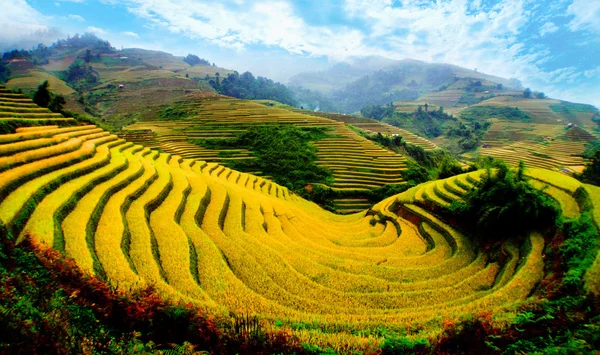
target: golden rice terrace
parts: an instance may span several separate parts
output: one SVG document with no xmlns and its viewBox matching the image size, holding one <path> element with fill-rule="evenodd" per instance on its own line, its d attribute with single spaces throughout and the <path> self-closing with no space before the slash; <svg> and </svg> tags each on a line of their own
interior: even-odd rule
<svg viewBox="0 0 600 355">
<path fill-rule="evenodd" d="M 299 338 L 327 344 L 377 341 L 373 337 L 356 335 L 357 331 L 385 327 L 400 331 L 408 325 L 440 327 L 443 319 L 453 318 L 485 309 L 491 312 L 506 310 L 529 299 L 544 276 L 544 235 L 533 232 L 522 245 L 506 242 L 495 259 L 480 250 L 472 238 L 435 215 L 436 207 L 448 205 L 478 184 L 483 170 L 423 184 L 387 199 L 368 210 L 345 216 L 332 214 L 264 178 L 232 170 L 205 160 L 210 154 L 175 138 L 184 124 L 178 121 L 174 126 L 164 123 L 139 123 L 170 133 L 159 136 L 158 145 L 170 153 L 162 153 L 127 141 L 93 126 L 41 126 L 17 128 L 15 133 L 0 135 L 0 220 L 21 238 L 27 237 L 63 252 L 88 274 L 99 276 L 115 288 L 131 291 L 153 285 L 162 296 L 175 301 L 185 301 L 219 313 L 257 314 L 264 320 L 313 325 L 297 331 Z M 331 125 L 342 138 L 321 143 L 320 161 L 336 171 L 336 182 L 341 189 L 362 178 L 348 173 L 354 166 L 364 166 L 385 169 L 383 161 L 403 159 L 363 142 L 357 158 L 343 157 L 344 144 L 357 143 L 344 134 L 346 127 L 329 119 L 316 118 L 307 125 Z M 574 197 L 577 192 L 588 190 L 597 223 L 600 209 L 597 188 L 581 184 L 572 178 L 539 168 L 527 172 L 537 187 L 559 202 L 566 217 L 575 219 L 583 208 Z M 597 258 L 586 278 L 586 288 L 598 293 L 600 264 Z M 240 116 L 231 119 L 227 135 L 235 131 L 236 122 L 259 119 L 238 110 Z M 31 103 L 3 93 L 2 102 L 18 102 L 28 109 Z M 197 119 L 214 120 L 222 112 L 214 107 Z M 291 115 L 274 119 L 292 121 L 308 120 L 307 116 Z M 225 105 L 224 99 L 213 105 Z"/>
</svg>

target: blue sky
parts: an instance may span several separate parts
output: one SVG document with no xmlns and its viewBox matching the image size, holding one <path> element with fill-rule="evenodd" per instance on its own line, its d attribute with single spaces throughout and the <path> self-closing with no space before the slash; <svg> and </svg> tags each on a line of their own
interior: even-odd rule
<svg viewBox="0 0 600 355">
<path fill-rule="evenodd" d="M 247 70 L 285 82 L 292 75 L 302 71 L 320 69 L 358 56 L 375 55 L 398 59 L 410 58 L 433 62 L 446 62 L 509 78 L 518 78 L 526 85 L 557 98 L 600 105 L 600 0 L 305 0 L 301 1 L 281 0 L 220 0 L 0 0 L 3 11 L 0 15 L 0 51 L 16 46 L 31 46 L 39 42 L 50 43 L 58 38 L 77 33 L 93 32 L 117 46 L 163 50 L 178 55 L 194 53 L 221 66 L 242 71 Z"/>
</svg>

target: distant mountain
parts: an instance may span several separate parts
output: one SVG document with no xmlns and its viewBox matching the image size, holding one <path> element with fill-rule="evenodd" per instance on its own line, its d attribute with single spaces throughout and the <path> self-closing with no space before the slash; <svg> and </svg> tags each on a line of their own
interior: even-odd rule
<svg viewBox="0 0 600 355">
<path fill-rule="evenodd" d="M 355 60 L 351 62 L 337 64 L 325 71 L 304 73 L 296 75 L 290 79 L 290 85 L 319 92 L 325 95 L 339 111 L 349 113 L 355 112 L 368 105 L 380 105 L 398 101 L 414 101 L 427 94 L 449 90 L 460 90 L 467 91 L 469 85 L 477 85 L 481 88 L 500 88 L 504 90 L 523 90 L 521 83 L 515 79 L 506 79 L 453 65 L 447 64 L 428 63 L 411 59 L 395 60 L 377 57 L 368 57 Z"/>
<path fill-rule="evenodd" d="M 339 63 L 324 71 L 306 72 L 300 73 L 293 76 L 289 79 L 289 86 L 300 86 L 312 90 L 324 92 L 329 92 L 333 90 L 340 89 L 344 86 L 372 72 L 392 67 L 399 64 L 401 61 L 394 60 L 386 58 L 373 56 L 366 57 L 348 62 Z"/>
<path fill-rule="evenodd" d="M 294 75 L 289 80 L 289 85 L 294 86 L 299 86 L 307 89 L 326 92 L 342 89 L 347 85 L 377 71 L 412 71 L 416 74 L 425 70 L 442 71 L 449 71 L 459 77 L 467 77 L 482 80 L 487 80 L 502 84 L 508 88 L 522 89 L 519 81 L 514 79 L 507 79 L 482 73 L 450 64 L 428 63 L 412 59 L 397 60 L 375 56 L 370 56 L 351 60 L 351 61 L 336 64 L 326 70 L 311 72 L 305 72 Z M 419 74 L 413 79 L 420 79 Z"/>
</svg>

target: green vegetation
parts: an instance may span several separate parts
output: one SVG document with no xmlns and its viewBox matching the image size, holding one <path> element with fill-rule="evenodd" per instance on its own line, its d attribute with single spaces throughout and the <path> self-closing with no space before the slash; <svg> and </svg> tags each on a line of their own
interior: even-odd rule
<svg viewBox="0 0 600 355">
<path fill-rule="evenodd" d="M 51 95 L 48 89 L 49 85 L 48 81 L 44 81 L 43 83 L 39 85 L 37 90 L 34 95 L 33 99 L 34 103 L 41 107 L 47 107 L 50 103 L 51 99 Z"/>
<path fill-rule="evenodd" d="M 461 112 L 461 118 L 468 121 L 482 121 L 486 119 L 493 118 L 522 121 L 523 122 L 528 122 L 532 119 L 526 112 L 516 107 L 496 106 L 476 106 L 467 109 Z"/>
<path fill-rule="evenodd" d="M 294 106 L 296 103 L 293 93 L 286 86 L 263 77 L 259 77 L 255 78 L 250 72 L 246 72 L 240 75 L 238 72 L 235 72 L 220 81 L 218 76 L 215 81 L 211 79 L 209 83 L 218 93 L 236 98 L 253 100 L 257 99 L 274 100 L 286 104 Z"/>
<path fill-rule="evenodd" d="M 385 106 L 377 105 L 370 105 L 363 107 L 360 111 L 362 116 L 372 118 L 381 121 L 383 118 L 392 116 L 395 110 L 394 106 L 392 103 Z"/>
<path fill-rule="evenodd" d="M 83 91 L 88 89 L 97 84 L 99 80 L 99 76 L 98 72 L 94 70 L 92 66 L 86 65 L 86 63 L 82 63 L 75 61 L 67 70 L 61 74 L 61 79 L 68 83 L 71 87 L 77 91 Z"/>
<path fill-rule="evenodd" d="M 392 116 L 386 117 L 381 121 L 401 128 L 408 129 L 413 132 L 418 133 L 426 137 L 438 137 L 444 132 L 444 128 L 452 124 L 458 120 L 451 115 L 445 113 L 443 107 L 441 107 L 437 110 L 428 110 L 428 108 L 424 106 L 418 106 L 417 110 L 412 113 L 408 113 L 394 112 Z"/>
<path fill-rule="evenodd" d="M 2 60 L 7 61 L 16 58 L 23 58 L 31 61 L 36 65 L 41 65 L 48 64 L 48 61 L 52 54 L 59 50 L 65 56 L 74 55 L 80 50 L 86 48 L 90 51 L 90 55 L 104 52 L 114 50 L 108 41 L 103 41 L 95 35 L 91 33 L 85 33 L 82 35 L 76 34 L 72 37 L 64 39 L 60 39 L 51 45 L 47 46 L 40 44 L 35 48 L 31 50 L 14 50 L 3 53 Z"/>
<path fill-rule="evenodd" d="M 4 61 L 0 60 L 0 83 L 4 83 L 8 80 L 11 75 L 11 73 L 10 69 L 6 64 L 5 66 Z"/>
<path fill-rule="evenodd" d="M 504 239 L 508 236 L 523 236 L 534 230 L 545 230 L 556 225 L 559 214 L 559 209 L 553 199 L 530 185 L 524 175 L 525 165 L 521 163 L 517 172 L 513 172 L 506 163 L 497 163 L 497 168 L 493 171 L 488 168 L 478 188 L 469 191 L 464 197 L 464 201 L 455 201 L 450 207 L 451 211 L 469 221 L 475 221 L 477 231 L 477 235 L 487 238 L 484 242 Z"/>
<path fill-rule="evenodd" d="M 166 120 L 177 120 L 184 119 L 190 116 L 190 109 L 185 107 L 180 104 L 174 104 L 160 110 L 159 115 L 160 118 Z"/>
<path fill-rule="evenodd" d="M 41 107 L 46 107 L 53 112 L 58 113 L 63 113 L 63 106 L 66 102 L 63 96 L 59 94 L 54 94 L 50 92 L 49 87 L 50 86 L 47 80 L 40 84 L 37 90 L 34 94 L 33 99 L 34 103 Z"/>
<path fill-rule="evenodd" d="M 553 104 L 549 106 L 551 110 L 572 121 L 578 122 L 578 114 L 584 113 L 585 114 L 592 114 L 592 120 L 600 125 L 600 112 L 597 108 L 592 105 L 572 103 L 570 102 L 561 101 L 559 104 Z"/>
<path fill-rule="evenodd" d="M 577 220 L 566 222 L 563 226 L 563 234 L 570 237 L 562 244 L 559 250 L 565 271 L 564 282 L 565 287 L 572 291 L 583 289 L 583 279 L 586 272 L 593 263 L 596 257 L 598 249 L 597 238 L 598 240 L 598 231 L 589 212 L 584 212 Z"/>
<path fill-rule="evenodd" d="M 200 65 L 210 65 L 210 63 L 208 60 L 199 58 L 197 55 L 191 54 L 189 54 L 185 57 L 184 57 L 183 61 L 187 63 L 191 66 Z"/>
<path fill-rule="evenodd" d="M 460 174 L 465 172 L 456 159 L 447 151 L 443 149 L 427 150 L 421 147 L 405 142 L 400 136 L 385 136 L 380 133 L 376 134 L 369 134 L 357 128 L 352 128 L 364 137 L 377 143 L 384 147 L 393 151 L 404 155 L 410 158 L 407 162 L 407 170 L 402 172 L 403 179 L 408 182 L 412 182 L 412 186 L 433 179 L 441 179 Z"/>
<path fill-rule="evenodd" d="M 328 184 L 332 182 L 332 175 L 331 171 L 316 164 L 316 148 L 309 143 L 328 136 L 325 129 L 317 127 L 300 128 L 290 125 L 267 125 L 265 126 L 253 126 L 233 139 L 220 139 L 190 140 L 190 142 L 210 149 L 247 149 L 253 152 L 255 159 L 244 159 L 229 161 L 225 164 L 234 169 L 247 172 L 260 171 L 265 175 L 271 176 L 275 182 L 297 192 L 310 183 L 323 183 Z"/>
<path fill-rule="evenodd" d="M 577 177 L 586 182 L 600 186 L 600 142 L 592 142 L 586 146 L 586 149 L 583 156 L 591 161 L 586 167 L 582 174 Z"/>
</svg>

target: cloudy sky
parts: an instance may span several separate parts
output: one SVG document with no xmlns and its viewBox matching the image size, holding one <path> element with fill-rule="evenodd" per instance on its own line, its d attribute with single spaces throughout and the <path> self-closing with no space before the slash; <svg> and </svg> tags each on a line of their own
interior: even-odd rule
<svg viewBox="0 0 600 355">
<path fill-rule="evenodd" d="M 410 58 L 433 62 L 451 63 L 495 75 L 518 78 L 532 88 L 563 99 L 600 105 L 600 0 L 273 0 L 48 0 L 0 0 L 0 51 L 15 47 L 30 47 L 39 42 L 50 43 L 69 34 L 92 32 L 109 41 L 116 47 L 137 47 L 167 51 L 179 55 L 194 53 L 221 66 L 242 71 L 247 70 L 285 82 L 292 75 L 300 71 L 320 69 L 356 56 L 375 55 L 398 59 Z"/>
</svg>

